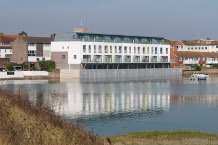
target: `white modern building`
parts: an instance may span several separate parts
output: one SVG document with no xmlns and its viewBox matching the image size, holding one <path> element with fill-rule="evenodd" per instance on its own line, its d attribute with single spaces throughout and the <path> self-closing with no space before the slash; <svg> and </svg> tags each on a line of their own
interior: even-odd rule
<svg viewBox="0 0 218 145">
<path fill-rule="evenodd" d="M 164 43 L 164 38 L 160 37 L 154 37 L 136 36 L 124 35 L 102 34 L 82 32 L 69 32 L 71 33 L 60 34 L 56 35 L 55 40 L 51 44 L 51 59 L 55 61 L 57 68 L 86 69 L 125 69 L 148 68 L 166 68 L 170 67 L 170 45 Z"/>
</svg>

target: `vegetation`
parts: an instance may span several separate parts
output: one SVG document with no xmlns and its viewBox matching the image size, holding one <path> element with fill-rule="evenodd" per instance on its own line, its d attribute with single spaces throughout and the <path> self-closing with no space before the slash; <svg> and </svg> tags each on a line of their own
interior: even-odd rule
<svg viewBox="0 0 218 145">
<path fill-rule="evenodd" d="M 213 63 L 212 68 L 217 69 L 218 69 L 218 64 L 214 64 Z"/>
<path fill-rule="evenodd" d="M 28 64 L 23 63 L 23 69 L 25 70 L 29 70 L 30 69 L 28 65 Z"/>
<path fill-rule="evenodd" d="M 79 122 L 76 126 L 73 122 L 68 122 L 61 117 L 60 116 L 56 116 L 54 112 L 48 109 L 37 104 L 30 103 L 27 98 L 24 97 L 20 94 L 14 94 L 10 92 L 6 91 L 0 90 L 0 144 L 20 144 L 24 145 L 39 144 L 51 144 L 55 145 L 64 144 L 79 144 L 90 145 L 94 144 L 97 145 L 103 144 L 103 140 L 93 135 L 92 132 L 86 131 L 83 126 Z"/>
<path fill-rule="evenodd" d="M 36 71 L 38 69 L 34 66 L 29 69 L 32 71 Z"/>
<path fill-rule="evenodd" d="M 14 67 L 13 66 L 11 63 L 6 63 L 6 69 L 9 71 L 14 71 Z"/>
<path fill-rule="evenodd" d="M 197 71 L 201 71 L 202 69 L 202 67 L 198 65 L 193 65 L 195 66 L 191 66 L 192 69 Z"/>
<path fill-rule="evenodd" d="M 41 69 L 41 70 L 45 70 L 50 72 L 52 69 L 55 69 L 55 62 L 50 60 L 48 61 L 41 61 L 40 60 L 39 65 Z"/>
<path fill-rule="evenodd" d="M 53 33 L 49 36 L 52 37 L 54 38 L 56 35 L 56 33 Z"/>
<path fill-rule="evenodd" d="M 5 34 L 1 32 L 0 34 Z"/>
<path fill-rule="evenodd" d="M 18 34 L 19 35 L 28 36 L 26 32 L 24 31 L 23 31 Z"/>
<path fill-rule="evenodd" d="M 177 131 L 159 131 L 145 132 L 141 132 L 129 133 L 124 135 L 120 135 L 112 137 L 110 137 L 111 142 L 114 144 L 121 144 L 130 145 L 135 144 L 133 145 L 142 144 L 174 144 L 172 145 L 181 144 L 218 144 L 218 135 L 211 133 L 204 133 L 200 131 L 186 130 L 179 130 Z"/>
</svg>

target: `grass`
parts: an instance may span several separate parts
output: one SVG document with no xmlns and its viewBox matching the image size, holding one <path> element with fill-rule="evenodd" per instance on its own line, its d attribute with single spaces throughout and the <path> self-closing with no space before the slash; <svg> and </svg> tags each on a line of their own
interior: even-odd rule
<svg viewBox="0 0 218 145">
<path fill-rule="evenodd" d="M 204 133 L 200 131 L 184 130 L 180 130 L 176 131 L 159 131 L 145 132 L 141 132 L 129 133 L 124 135 L 120 135 L 112 137 L 110 137 L 111 142 L 118 145 L 121 144 L 132 145 L 132 144 L 137 145 L 146 144 L 144 145 L 151 144 L 155 144 L 159 145 L 159 144 L 163 145 L 167 144 L 171 144 L 175 145 L 180 144 L 207 144 L 209 145 L 218 144 L 218 135 L 211 133 Z"/>
<path fill-rule="evenodd" d="M 35 105 L 29 102 L 25 97 L 11 93 L 6 91 L 0 90 L 0 144 L 20 144 L 24 145 L 39 144 L 51 144 L 55 145 L 66 144 L 82 144 L 86 145 L 91 144 L 89 145 L 95 144 L 93 145 L 103 144 L 103 139 L 97 137 L 93 135 L 91 131 L 86 131 L 84 127 L 80 124 L 75 125 L 73 122 L 68 122 L 61 117 L 60 116 L 56 116 L 54 112 L 37 104 Z"/>
</svg>

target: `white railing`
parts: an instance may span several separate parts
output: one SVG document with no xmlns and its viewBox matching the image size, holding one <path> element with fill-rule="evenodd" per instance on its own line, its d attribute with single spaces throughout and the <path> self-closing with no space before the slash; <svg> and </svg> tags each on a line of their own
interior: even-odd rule
<svg viewBox="0 0 218 145">
<path fill-rule="evenodd" d="M 207 59 L 206 64 L 218 64 L 218 61 L 208 61 Z"/>
</svg>

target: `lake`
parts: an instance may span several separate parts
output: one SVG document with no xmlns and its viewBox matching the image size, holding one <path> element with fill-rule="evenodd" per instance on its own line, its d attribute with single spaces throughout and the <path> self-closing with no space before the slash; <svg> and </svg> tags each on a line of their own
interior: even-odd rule
<svg viewBox="0 0 218 145">
<path fill-rule="evenodd" d="M 89 130 L 93 130 L 94 133 L 100 136 L 111 136 L 128 132 L 143 131 L 161 130 L 196 129 L 218 133 L 218 78 L 211 77 L 205 81 L 191 81 L 187 78 L 173 79 L 141 80 L 137 79 L 136 81 L 119 81 L 113 80 L 107 81 L 65 80 L 58 81 L 38 80 L 16 80 L 0 81 L 0 86 L 1 88 L 15 92 L 26 94 L 30 101 L 51 107 L 57 114 L 62 115 L 69 119 L 83 122 Z"/>
</svg>

